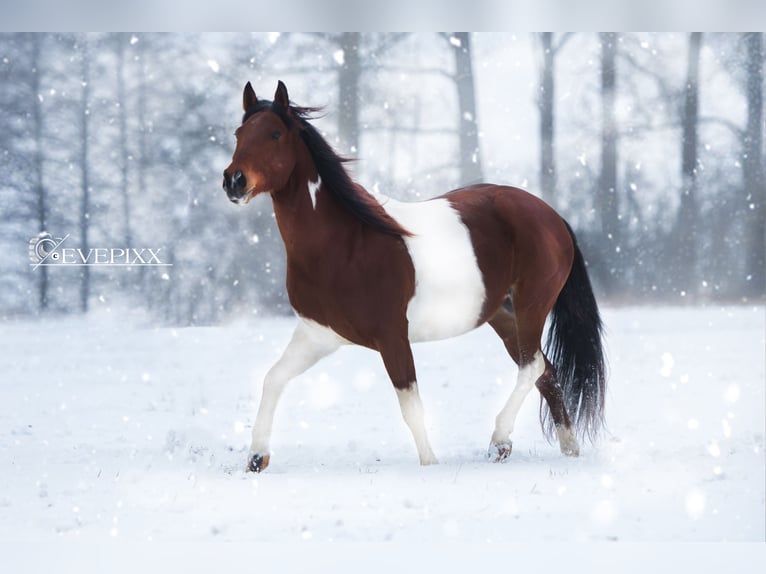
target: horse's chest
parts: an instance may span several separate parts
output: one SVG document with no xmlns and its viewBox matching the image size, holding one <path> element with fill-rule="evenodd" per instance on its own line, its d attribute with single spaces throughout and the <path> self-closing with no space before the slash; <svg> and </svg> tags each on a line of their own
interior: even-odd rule
<svg viewBox="0 0 766 574">
<path fill-rule="evenodd" d="M 446 199 L 437 199 L 419 203 L 404 203 L 389 199 L 381 202 L 386 211 L 414 235 L 404 239 L 415 270 L 415 292 L 408 305 L 409 339 L 414 342 L 447 338 L 469 331 L 477 326 L 484 302 L 485 292 L 483 278 L 477 262 L 469 232 L 458 214 Z"/>
</svg>

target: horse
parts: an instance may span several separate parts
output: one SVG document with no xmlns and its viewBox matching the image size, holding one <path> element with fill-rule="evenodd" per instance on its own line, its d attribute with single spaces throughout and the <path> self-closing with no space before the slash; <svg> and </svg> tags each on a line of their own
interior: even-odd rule
<svg viewBox="0 0 766 574">
<path fill-rule="evenodd" d="M 550 441 L 555 430 L 563 455 L 579 456 L 579 437 L 594 440 L 603 424 L 606 381 L 601 319 L 582 254 L 570 225 L 542 200 L 519 188 L 488 184 L 464 187 L 422 202 L 403 202 L 371 193 L 352 180 L 344 165 L 348 160 L 338 155 L 309 120 L 322 108 L 299 107 L 290 102 L 286 86 L 280 80 L 272 100 L 258 99 L 249 81 L 244 87 L 242 124 L 235 130 L 236 145 L 230 165 L 223 172 L 223 187 L 231 203 L 245 205 L 257 195 L 269 194 L 286 252 L 286 290 L 299 321 L 283 354 L 267 372 L 252 432 L 246 470 L 260 473 L 271 463 L 270 438 L 277 403 L 288 382 L 343 345 L 360 345 L 379 352 L 398 399 L 402 416 L 413 437 L 421 466 L 438 463 L 427 436 L 411 343 L 451 338 L 488 323 L 500 338 L 518 369 L 517 381 L 508 400 L 496 418 L 488 452 L 490 461 L 504 462 L 512 452 L 511 436 L 519 408 L 534 386 L 541 394 L 540 419 L 544 434 Z M 551 315 L 545 350 L 541 346 L 547 315 Z"/>
</svg>

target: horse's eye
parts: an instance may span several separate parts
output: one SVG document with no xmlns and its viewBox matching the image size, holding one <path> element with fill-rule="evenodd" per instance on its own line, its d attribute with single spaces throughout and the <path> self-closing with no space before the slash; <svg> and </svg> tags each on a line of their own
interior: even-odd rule
<svg viewBox="0 0 766 574">
<path fill-rule="evenodd" d="M 282 134 L 281 133 L 279 130 L 274 130 L 276 131 L 272 132 L 271 137 L 273 140 L 279 140 Z"/>
</svg>

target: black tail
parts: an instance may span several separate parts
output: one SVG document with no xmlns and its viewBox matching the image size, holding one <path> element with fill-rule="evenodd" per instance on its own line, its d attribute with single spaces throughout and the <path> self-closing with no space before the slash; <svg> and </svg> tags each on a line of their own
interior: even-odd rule
<svg viewBox="0 0 766 574">
<path fill-rule="evenodd" d="M 567 224 L 574 246 L 574 259 L 570 274 L 552 310 L 545 352 L 549 360 L 556 370 L 558 380 L 563 389 L 565 403 L 570 417 L 578 435 L 594 440 L 604 424 L 604 406 L 606 386 L 606 370 L 602 344 L 602 323 L 583 257 L 571 227 Z M 546 405 L 541 408 L 541 423 L 549 437 L 553 431 L 553 423 Z"/>
</svg>

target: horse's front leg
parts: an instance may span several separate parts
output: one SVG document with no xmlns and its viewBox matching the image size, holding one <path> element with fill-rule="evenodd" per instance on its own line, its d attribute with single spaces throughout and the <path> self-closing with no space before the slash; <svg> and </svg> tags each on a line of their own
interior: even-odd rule
<svg viewBox="0 0 766 574">
<path fill-rule="evenodd" d="M 429 465 L 439 463 L 429 443 L 425 425 L 424 409 L 419 394 L 411 347 L 406 337 L 400 337 L 384 342 L 378 346 L 387 371 L 396 390 L 402 415 L 414 438 L 421 465 Z"/>
<path fill-rule="evenodd" d="M 247 471 L 260 472 L 268 466 L 270 461 L 270 452 L 269 447 L 275 411 L 279 400 L 287 384 L 291 379 L 307 370 L 322 358 L 336 350 L 343 341 L 328 329 L 302 320 L 295 330 L 287 347 L 280 358 L 267 373 L 264 381 L 262 394 L 252 434 L 252 440 L 247 467 Z"/>
</svg>

